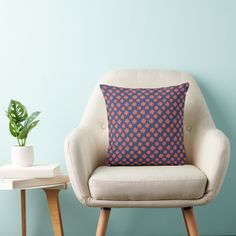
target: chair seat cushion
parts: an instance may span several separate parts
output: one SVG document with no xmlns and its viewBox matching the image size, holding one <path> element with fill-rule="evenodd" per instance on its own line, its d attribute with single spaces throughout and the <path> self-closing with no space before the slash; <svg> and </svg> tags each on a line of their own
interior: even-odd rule
<svg viewBox="0 0 236 236">
<path fill-rule="evenodd" d="M 127 201 L 164 200 L 180 200 L 197 199 L 201 198 L 204 194 L 207 181 L 207 178 L 201 170 L 192 165 L 183 165 L 181 166 L 137 166 L 133 167 L 129 166 L 116 167 L 106 166 L 100 166 L 95 170 L 89 180 L 89 187 L 92 198 L 99 200 L 123 200 Z"/>
</svg>

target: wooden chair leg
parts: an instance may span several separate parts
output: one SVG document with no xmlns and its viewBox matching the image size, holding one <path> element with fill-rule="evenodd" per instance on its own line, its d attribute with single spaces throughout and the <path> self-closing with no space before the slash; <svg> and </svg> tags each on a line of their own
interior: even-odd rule
<svg viewBox="0 0 236 236">
<path fill-rule="evenodd" d="M 22 225 L 22 236 L 26 236 L 26 194 L 25 190 L 21 190 L 21 219 L 22 223 L 21 221 Z"/>
<path fill-rule="evenodd" d="M 111 208 L 102 208 L 100 212 L 100 214 L 97 227 L 96 236 L 105 236 L 108 222 Z"/>
<path fill-rule="evenodd" d="M 193 207 L 188 207 L 186 208 L 182 208 L 182 211 L 186 227 L 187 230 L 188 236 L 199 236 L 199 234 L 196 221 L 195 219 Z"/>
<path fill-rule="evenodd" d="M 53 226 L 54 236 L 64 236 L 63 229 L 61 216 L 60 207 L 58 195 L 60 190 L 56 189 L 44 189 L 45 192 L 47 197 L 48 205 L 51 217 L 52 224 Z"/>
</svg>

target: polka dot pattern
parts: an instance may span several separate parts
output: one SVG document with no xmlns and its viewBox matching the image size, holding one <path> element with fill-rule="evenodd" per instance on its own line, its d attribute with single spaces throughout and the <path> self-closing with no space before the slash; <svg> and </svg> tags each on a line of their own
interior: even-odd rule
<svg viewBox="0 0 236 236">
<path fill-rule="evenodd" d="M 100 85 L 105 100 L 108 118 L 109 138 L 109 142 L 107 164 L 113 166 L 129 166 L 152 165 L 181 165 L 185 163 L 186 156 L 184 146 L 183 124 L 185 96 L 189 87 L 189 83 L 185 83 L 177 86 L 171 86 L 169 87 L 144 89 L 140 88 L 126 88 L 104 85 Z"/>
</svg>

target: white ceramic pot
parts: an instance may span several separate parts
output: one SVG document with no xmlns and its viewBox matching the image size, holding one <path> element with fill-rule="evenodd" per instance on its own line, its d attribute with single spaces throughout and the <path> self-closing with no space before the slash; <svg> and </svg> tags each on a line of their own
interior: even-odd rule
<svg viewBox="0 0 236 236">
<path fill-rule="evenodd" d="M 11 151 L 11 161 L 13 165 L 16 165 L 26 167 L 31 166 L 33 165 L 34 157 L 33 146 L 12 146 Z"/>
</svg>

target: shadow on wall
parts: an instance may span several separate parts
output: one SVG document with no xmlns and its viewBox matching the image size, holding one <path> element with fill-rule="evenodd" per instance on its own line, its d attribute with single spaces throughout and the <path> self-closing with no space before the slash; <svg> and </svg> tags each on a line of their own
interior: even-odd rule
<svg viewBox="0 0 236 236">
<path fill-rule="evenodd" d="M 132 232 L 132 235 L 141 236 L 146 235 L 144 236 L 165 235 L 182 235 L 186 233 L 183 219 L 182 214 L 180 209 L 172 209 L 150 208 L 130 208 L 128 209 L 112 209 L 110 221 L 107 234 L 110 235 L 125 236 L 130 235 L 130 232 Z M 174 223 L 174 228 L 170 228 L 170 224 Z M 155 228 L 152 226 L 155 225 Z"/>
</svg>

